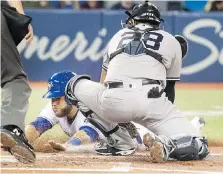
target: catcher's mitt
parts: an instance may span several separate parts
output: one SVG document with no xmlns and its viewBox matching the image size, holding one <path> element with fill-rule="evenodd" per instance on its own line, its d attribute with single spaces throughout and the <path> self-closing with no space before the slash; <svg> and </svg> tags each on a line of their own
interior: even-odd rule
<svg viewBox="0 0 223 174">
<path fill-rule="evenodd" d="M 132 139 L 139 137 L 140 135 L 136 127 L 132 122 L 127 122 L 129 123 L 119 123 L 118 125 L 122 127 L 126 128 L 126 129 L 129 133 Z"/>
<path fill-rule="evenodd" d="M 188 48 L 188 43 L 186 39 L 186 38 L 181 35 L 175 35 L 176 40 L 180 43 L 182 54 L 182 59 L 184 59 L 187 54 L 188 50 L 189 46 Z"/>
</svg>

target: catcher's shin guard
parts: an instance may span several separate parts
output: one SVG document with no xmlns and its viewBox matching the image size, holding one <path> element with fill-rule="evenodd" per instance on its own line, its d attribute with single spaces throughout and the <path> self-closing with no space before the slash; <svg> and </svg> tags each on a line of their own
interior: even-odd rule
<svg viewBox="0 0 223 174">
<path fill-rule="evenodd" d="M 31 145 L 28 142 L 23 132 L 18 126 L 12 125 L 4 125 L 6 126 L 2 126 L 0 130 L 1 136 L 1 142 L 2 148 L 6 149 L 7 150 L 19 161 L 23 163 L 34 163 L 36 159 L 36 156 Z"/>
<path fill-rule="evenodd" d="M 152 133 L 148 133 L 144 135 L 143 141 L 145 145 L 145 146 L 149 148 L 151 154 L 151 158 L 152 162 L 163 162 L 171 158 L 182 161 L 197 160 L 201 160 L 205 158 L 209 153 L 207 139 L 203 137 L 202 138 L 185 135 L 181 135 L 171 139 L 164 136 L 156 136 L 156 135 Z"/>
<path fill-rule="evenodd" d="M 172 152 L 169 157 L 172 158 L 182 161 L 197 160 L 201 160 L 208 156 L 209 152 L 208 147 L 208 143 L 206 138 L 204 137 L 196 137 L 188 136 L 184 136 L 182 137 L 178 137 L 172 140 L 175 141 L 176 146 L 174 150 Z"/>
</svg>

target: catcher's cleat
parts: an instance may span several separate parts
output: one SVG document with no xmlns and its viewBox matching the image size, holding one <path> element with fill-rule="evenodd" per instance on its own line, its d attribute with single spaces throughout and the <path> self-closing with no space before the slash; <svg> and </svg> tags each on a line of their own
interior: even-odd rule
<svg viewBox="0 0 223 174">
<path fill-rule="evenodd" d="M 94 148 L 97 154 L 108 156 L 127 156 L 133 154 L 135 152 L 135 148 L 123 150 L 118 149 L 110 146 L 105 142 L 98 142 L 100 143 L 96 144 Z"/>
<path fill-rule="evenodd" d="M 34 152 L 33 153 L 33 148 L 28 142 L 23 132 L 18 126 L 12 125 L 4 125 L 6 126 L 1 126 L 0 132 L 1 134 L 1 142 L 2 148 L 8 151 L 19 161 L 23 163 L 34 163 L 36 159 L 36 156 Z"/>
<path fill-rule="evenodd" d="M 164 144 L 161 141 L 156 135 L 151 132 L 150 132 L 146 134 L 145 134 L 143 138 L 143 142 L 145 146 L 149 149 L 151 158 L 151 161 L 155 163 L 160 163 L 168 160 L 170 152 L 168 147 Z"/>
</svg>

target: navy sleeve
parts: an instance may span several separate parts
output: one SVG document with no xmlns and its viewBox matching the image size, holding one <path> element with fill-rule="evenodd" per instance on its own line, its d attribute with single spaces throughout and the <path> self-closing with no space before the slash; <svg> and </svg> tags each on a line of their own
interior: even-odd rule
<svg viewBox="0 0 223 174">
<path fill-rule="evenodd" d="M 37 130 L 40 134 L 41 134 L 47 130 L 52 128 L 52 124 L 50 123 L 51 122 L 46 119 L 47 118 L 37 117 L 35 121 L 31 122 L 30 125 L 33 125 Z"/>
<path fill-rule="evenodd" d="M 164 92 L 165 92 L 168 99 L 170 101 L 173 103 L 174 103 L 175 97 L 175 83 L 177 82 L 172 80 L 168 81 L 167 79 L 167 84 L 165 89 Z"/>
</svg>

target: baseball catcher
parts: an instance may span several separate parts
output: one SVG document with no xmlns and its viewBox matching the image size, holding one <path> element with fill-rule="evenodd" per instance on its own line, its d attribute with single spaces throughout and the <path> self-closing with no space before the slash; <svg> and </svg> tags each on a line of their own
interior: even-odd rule
<svg viewBox="0 0 223 174">
<path fill-rule="evenodd" d="M 106 76 L 103 84 L 91 81 L 89 76 L 85 75 L 78 75 L 74 77 L 68 82 L 65 93 L 71 102 L 80 102 L 99 116 L 105 120 L 111 121 L 106 129 L 110 129 L 112 124 L 117 123 L 124 123 L 133 121 L 151 130 L 155 134 L 147 133 L 144 137 L 144 144 L 150 149 L 152 162 L 162 162 L 172 158 L 179 160 L 203 160 L 209 153 L 207 139 L 200 136 L 199 132 L 168 98 L 174 101 L 174 85 L 168 86 L 170 81 L 174 83 L 180 79 L 182 59 L 185 53 L 179 41 L 172 35 L 160 29 L 160 24 L 162 21 L 158 8 L 152 4 L 146 1 L 145 3 L 136 5 L 132 11 L 125 13 L 129 16 L 126 22 L 127 27 L 119 31 L 113 36 L 108 45 L 107 52 L 103 62 L 103 70 L 106 71 Z M 111 149 L 121 152 L 125 142 L 111 135 L 106 146 L 98 146 L 95 152 L 106 155 L 111 154 Z M 112 129 L 113 134 L 117 129 Z M 166 87 L 170 89 L 165 92 Z M 91 114 L 87 116 L 94 118 Z"/>
</svg>

